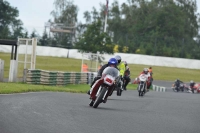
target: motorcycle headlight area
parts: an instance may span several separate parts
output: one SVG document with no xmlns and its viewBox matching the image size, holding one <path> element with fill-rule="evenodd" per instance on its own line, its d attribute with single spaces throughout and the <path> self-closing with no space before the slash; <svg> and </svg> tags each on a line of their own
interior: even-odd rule
<svg viewBox="0 0 200 133">
<path fill-rule="evenodd" d="M 104 83 L 110 86 L 114 83 L 115 78 L 110 75 L 106 75 L 104 78 Z"/>
</svg>

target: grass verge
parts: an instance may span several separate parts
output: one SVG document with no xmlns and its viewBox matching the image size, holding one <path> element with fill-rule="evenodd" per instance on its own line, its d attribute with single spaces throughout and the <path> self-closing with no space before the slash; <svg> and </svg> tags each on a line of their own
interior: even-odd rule
<svg viewBox="0 0 200 133">
<path fill-rule="evenodd" d="M 71 84 L 64 86 L 55 86 L 39 85 L 35 85 L 23 83 L 4 83 L 0 82 L 0 94 L 8 94 L 17 93 L 34 92 L 46 91 L 59 92 L 63 92 L 80 93 L 86 93 L 90 88 L 91 87 L 87 84 L 79 84 L 73 85 L 75 84 Z M 134 84 L 130 84 L 127 86 L 128 90 L 133 90 L 138 86 Z"/>
<path fill-rule="evenodd" d="M 37 56 L 36 63 L 36 69 L 38 69 L 50 71 L 54 71 L 73 72 L 80 72 L 81 68 L 81 64 L 82 60 L 80 59 L 76 59 L 60 57 L 53 57 L 41 56 Z M 200 75 L 200 69 L 187 69 L 172 67 L 166 67 L 156 66 L 152 66 L 154 75 L 153 73 L 154 80 L 174 81 L 175 79 L 179 79 L 184 82 L 188 82 L 191 80 L 195 81 L 196 82 L 200 82 L 200 79 L 198 75 Z M 8 53 L 1 53 L 0 51 L 0 57 L 3 61 L 4 59 L 4 78 L 8 78 L 10 65 L 10 54 Z M 134 79 L 138 76 L 145 66 L 146 67 L 150 67 L 147 65 L 129 64 L 130 69 L 131 73 L 131 78 Z M 19 63 L 18 66 L 18 77 L 22 77 L 24 64 Z M 129 62 L 128 59 L 127 62 Z"/>
</svg>

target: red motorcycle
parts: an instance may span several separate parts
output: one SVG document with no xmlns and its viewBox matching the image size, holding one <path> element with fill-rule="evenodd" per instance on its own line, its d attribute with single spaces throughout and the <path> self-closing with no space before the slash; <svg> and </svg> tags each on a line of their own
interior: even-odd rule
<svg viewBox="0 0 200 133">
<path fill-rule="evenodd" d="M 107 96 L 108 95 L 109 97 L 111 92 L 112 93 L 114 88 L 113 86 L 115 85 L 115 81 L 118 76 L 119 78 L 119 72 L 116 68 L 112 67 L 109 67 L 105 68 L 102 74 L 102 78 L 99 80 L 101 80 L 100 85 L 97 91 L 98 92 L 93 92 L 96 93 L 94 97 L 92 99 L 89 105 L 92 106 L 94 107 L 92 108 L 97 108 L 101 102 L 105 103 Z M 92 93 L 90 94 L 91 96 L 92 98 Z"/>
<path fill-rule="evenodd" d="M 200 93 L 200 83 L 196 83 L 192 89 L 190 86 L 190 88 L 193 94 L 194 93 Z"/>
<path fill-rule="evenodd" d="M 137 77 L 133 83 L 136 84 L 138 84 L 138 87 L 137 87 L 139 94 L 139 96 L 144 96 L 144 95 L 149 89 L 151 85 L 152 81 L 152 77 L 148 75 L 144 74 L 141 74 L 138 78 Z"/>
</svg>

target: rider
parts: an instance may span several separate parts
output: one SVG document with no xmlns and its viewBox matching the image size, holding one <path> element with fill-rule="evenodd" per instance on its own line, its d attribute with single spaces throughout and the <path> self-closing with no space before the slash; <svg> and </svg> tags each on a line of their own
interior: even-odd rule
<svg viewBox="0 0 200 133">
<path fill-rule="evenodd" d="M 95 96 L 98 90 L 98 89 L 103 81 L 102 77 L 101 79 L 103 71 L 103 70 L 108 67 L 113 67 L 118 68 L 116 67 L 118 63 L 116 59 L 115 58 L 111 58 L 108 62 L 108 63 L 102 66 L 98 73 L 98 75 L 91 85 L 91 88 L 89 92 L 90 98 L 91 99 L 92 99 L 91 103 L 89 104 L 91 105 L 93 104 L 96 97 Z M 108 95 L 112 92 L 108 92 L 106 96 L 104 102 L 103 100 L 104 104 L 107 100 Z"/>
<path fill-rule="evenodd" d="M 97 76 L 94 78 L 90 86 L 92 89 L 93 84 L 99 79 L 101 78 L 103 70 L 107 67 L 113 64 L 114 62 L 115 64 L 116 59 L 115 58 L 111 58 L 108 62 L 107 64 L 102 65 L 98 72 Z M 89 96 L 90 94 L 91 90 L 90 92 L 91 88 L 87 93 Z M 114 66 L 117 68 L 116 66 L 117 64 Z"/>
<path fill-rule="evenodd" d="M 150 73 L 154 73 L 152 71 L 152 67 L 150 66 L 148 70 L 149 72 Z"/>
<path fill-rule="evenodd" d="M 150 80 L 149 77 L 150 79 L 150 74 L 148 70 L 148 68 L 144 68 L 142 72 L 141 72 L 139 76 L 142 74 L 145 74 L 148 78 L 148 82 Z M 150 85 L 152 84 L 147 84 L 147 91 L 149 91 Z"/>
<path fill-rule="evenodd" d="M 150 66 L 148 70 L 150 75 L 150 82 L 149 87 L 151 87 L 153 80 L 153 76 L 152 78 L 153 74 L 152 67 Z"/>
<path fill-rule="evenodd" d="M 176 79 L 174 85 L 175 83 L 175 89 L 178 91 L 181 83 L 184 83 L 178 79 Z"/>
<path fill-rule="evenodd" d="M 126 68 L 123 78 L 125 81 L 124 86 L 124 90 L 126 90 L 126 86 L 127 86 L 131 79 L 130 78 L 130 70 L 128 65 L 126 61 L 124 61 L 125 67 Z"/>
<path fill-rule="evenodd" d="M 115 58 L 118 62 L 118 63 L 117 67 L 120 73 L 121 79 L 121 81 L 123 81 L 123 77 L 125 72 L 125 66 L 124 62 L 121 61 L 121 56 L 117 55 L 116 54 Z"/>
<path fill-rule="evenodd" d="M 192 79 L 190 82 L 190 88 L 193 93 L 194 93 L 194 92 L 195 87 L 194 89 L 195 83 Z"/>
</svg>

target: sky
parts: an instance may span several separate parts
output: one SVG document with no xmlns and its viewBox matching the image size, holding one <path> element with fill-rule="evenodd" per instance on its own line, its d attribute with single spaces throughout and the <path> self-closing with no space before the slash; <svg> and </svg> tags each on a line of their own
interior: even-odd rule
<svg viewBox="0 0 200 133">
<path fill-rule="evenodd" d="M 28 30 L 29 34 L 35 29 L 39 34 L 41 36 L 44 30 L 44 25 L 48 20 L 52 18 L 50 14 L 51 11 L 55 9 L 53 4 L 54 0 L 7 0 L 10 4 L 11 6 L 16 7 L 19 11 L 19 19 L 22 20 L 24 28 Z M 106 4 L 106 0 L 73 0 L 75 5 L 77 5 L 79 9 L 78 16 L 78 21 L 84 22 L 83 16 L 83 12 L 87 11 L 91 11 L 93 6 L 94 7 L 97 8 L 98 11 L 99 7 L 99 3 L 103 3 Z M 197 0 L 197 7 L 199 8 L 197 12 L 200 13 L 200 0 Z M 121 5 L 122 3 L 128 1 L 126 0 L 118 0 L 119 4 Z M 113 3 L 114 0 L 109 0 L 109 4 Z"/>
</svg>

